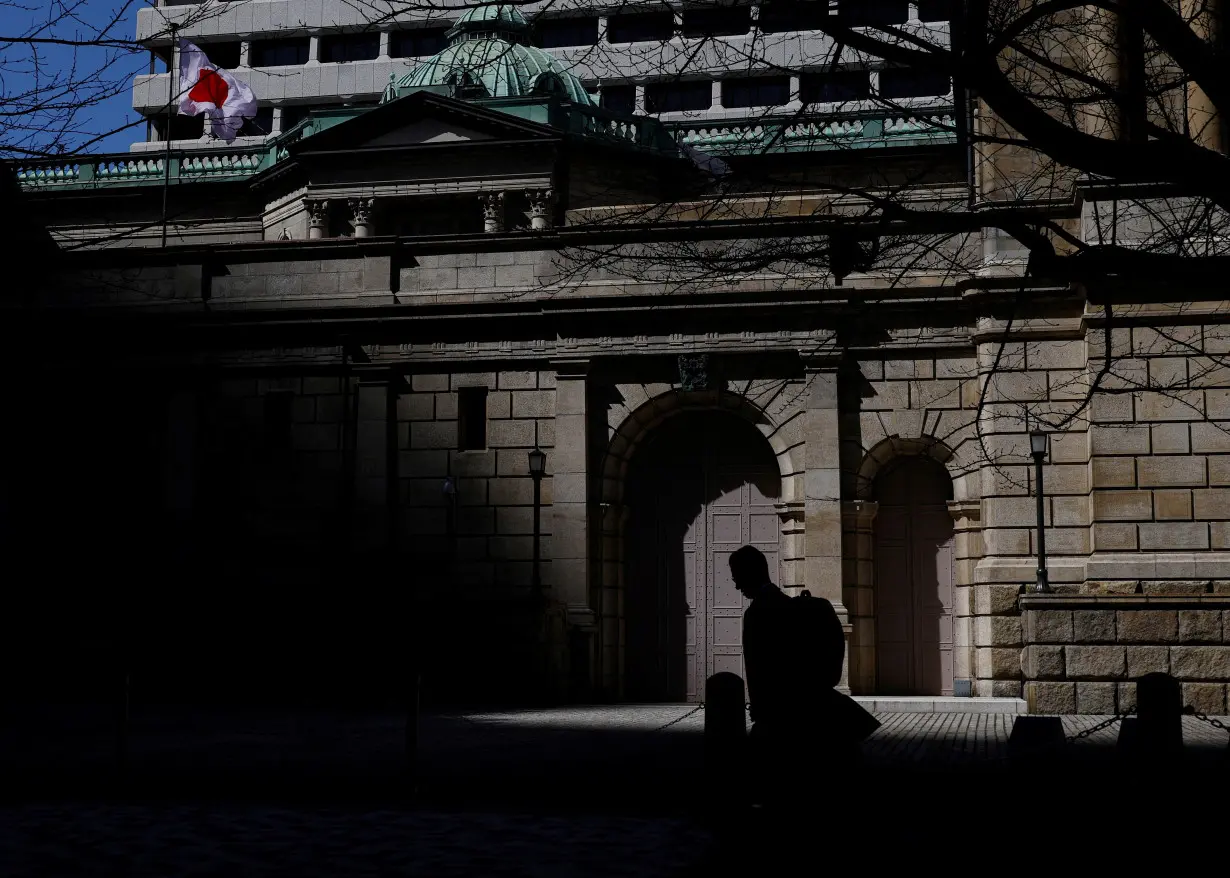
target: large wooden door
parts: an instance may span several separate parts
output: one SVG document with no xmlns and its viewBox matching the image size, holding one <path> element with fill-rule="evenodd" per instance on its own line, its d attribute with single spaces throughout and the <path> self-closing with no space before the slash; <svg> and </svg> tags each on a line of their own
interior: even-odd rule
<svg viewBox="0 0 1230 878">
<path fill-rule="evenodd" d="M 765 483 L 772 483 L 775 473 L 750 468 L 722 470 L 716 467 L 711 471 L 709 495 L 715 498 L 705 506 L 706 529 L 707 598 L 708 652 L 706 664 L 696 669 L 696 678 L 693 682 L 699 700 L 708 677 L 718 672 L 732 672 L 744 677 L 742 647 L 742 618 L 747 602 L 735 587 L 729 568 L 729 556 L 743 545 L 753 544 L 766 555 L 771 577 L 778 580 L 778 521 L 773 499 L 765 495 Z"/>
<path fill-rule="evenodd" d="M 878 694 L 921 695 L 953 695 L 953 525 L 947 504 L 952 485 L 942 468 L 928 459 L 907 459 L 876 479 L 876 494 L 880 505 L 875 521 L 875 555 L 874 562 L 877 689 Z"/>
<path fill-rule="evenodd" d="M 733 416 L 715 412 L 676 416 L 634 462 L 637 471 L 628 493 L 630 507 L 628 575 L 625 591 L 626 643 L 625 667 L 627 696 L 634 701 L 702 701 L 706 679 L 720 670 L 742 674 L 741 626 L 745 602 L 730 579 L 728 557 L 738 548 L 749 543 L 763 550 L 775 578 L 778 566 L 778 528 L 775 504 L 779 480 L 771 452 L 758 432 Z"/>
</svg>

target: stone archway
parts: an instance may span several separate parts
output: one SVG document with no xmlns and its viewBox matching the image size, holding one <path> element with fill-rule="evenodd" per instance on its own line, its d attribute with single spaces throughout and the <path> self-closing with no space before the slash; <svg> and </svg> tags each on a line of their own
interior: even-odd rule
<svg viewBox="0 0 1230 878">
<path fill-rule="evenodd" d="M 600 592 L 595 603 L 601 611 L 601 676 L 604 688 L 621 699 L 639 694 L 627 691 L 629 658 L 639 662 L 646 646 L 636 643 L 637 631 L 629 631 L 629 614 L 645 610 L 628 591 L 635 578 L 646 574 L 629 566 L 638 553 L 629 551 L 632 537 L 645 534 L 645 505 L 638 502 L 635 471 L 638 462 L 650 464 L 655 437 L 668 437 L 672 421 L 682 435 L 666 442 L 668 455 L 687 447 L 687 420 L 705 413 L 715 417 L 708 430 L 742 435 L 743 463 L 710 449 L 665 502 L 675 506 L 661 511 L 677 530 L 681 522 L 693 527 L 677 536 L 704 565 L 703 578 L 693 581 L 693 605 L 701 615 L 694 623 L 706 626 L 703 637 L 691 636 L 693 666 L 681 687 L 679 670 L 668 667 L 660 673 L 669 681 L 658 688 L 659 698 L 699 700 L 703 695 L 703 675 L 719 665 L 742 661 L 738 635 L 742 604 L 732 601 L 719 577 L 727 575 L 723 553 L 733 549 L 724 543 L 733 539 L 762 543 L 766 552 L 775 543 L 780 584 L 788 589 L 802 580 L 802 473 L 795 471 L 791 449 L 799 443 L 790 440 L 797 425 L 778 425 L 743 396 L 722 392 L 688 392 L 672 390 L 650 399 L 629 414 L 613 433 L 602 467 L 602 523 Z M 684 609 L 688 602 L 677 595 L 666 598 L 665 610 Z M 680 630 L 658 632 L 676 652 Z M 774 540 L 766 540 L 766 520 L 772 513 Z M 733 527 L 737 517 L 740 534 L 717 532 L 720 527 Z M 695 497 L 699 478 L 701 500 Z M 734 506 L 719 512 L 719 504 Z"/>
</svg>

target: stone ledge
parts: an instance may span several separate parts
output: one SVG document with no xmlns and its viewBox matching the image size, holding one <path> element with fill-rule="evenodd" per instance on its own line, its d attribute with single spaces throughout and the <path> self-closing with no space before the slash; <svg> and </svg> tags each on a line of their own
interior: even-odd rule
<svg viewBox="0 0 1230 878">
<path fill-rule="evenodd" d="M 1136 608 L 1184 610 L 1230 610 L 1230 594 L 1180 595 L 1063 594 L 1022 594 L 1018 599 L 1020 610 L 1128 610 Z"/>
</svg>

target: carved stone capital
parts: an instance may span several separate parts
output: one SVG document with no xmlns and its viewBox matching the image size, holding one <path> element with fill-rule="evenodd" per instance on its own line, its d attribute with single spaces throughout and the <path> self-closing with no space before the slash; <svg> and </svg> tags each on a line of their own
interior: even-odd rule
<svg viewBox="0 0 1230 878">
<path fill-rule="evenodd" d="M 533 189 L 524 191 L 529 204 L 530 210 L 531 228 L 535 230 L 544 230 L 552 226 L 552 212 L 556 197 L 554 190 L 550 189 Z"/>
<path fill-rule="evenodd" d="M 308 214 L 309 238 L 318 239 L 324 237 L 325 231 L 328 221 L 328 213 L 330 204 L 328 199 L 305 200 L 305 208 Z"/>
<path fill-rule="evenodd" d="M 347 203 L 351 213 L 352 222 L 355 232 L 355 237 L 368 237 L 371 232 L 371 222 L 374 205 L 374 198 L 350 198 Z"/>
<path fill-rule="evenodd" d="M 503 231 L 504 223 L 504 192 L 484 193 L 478 196 L 484 219 L 484 231 L 488 233 L 495 233 Z"/>
</svg>

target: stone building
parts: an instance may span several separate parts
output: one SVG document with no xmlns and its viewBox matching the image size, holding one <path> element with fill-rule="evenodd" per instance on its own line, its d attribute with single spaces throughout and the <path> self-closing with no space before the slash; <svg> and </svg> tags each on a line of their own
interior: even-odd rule
<svg viewBox="0 0 1230 878">
<path fill-rule="evenodd" d="M 873 271 L 856 257 L 845 276 L 781 261 L 684 285 L 603 248 L 644 246 L 649 256 L 774 239 L 777 219 L 805 215 L 788 233 L 840 239 L 845 202 L 817 212 L 814 181 L 875 171 L 886 184 L 911 178 L 918 204 L 963 205 L 973 182 L 943 113 L 866 116 L 783 125 L 776 148 L 741 149 L 737 129 L 692 144 L 745 170 L 791 167 L 794 189 L 718 194 L 703 165 L 660 121 L 598 108 L 564 66 L 504 62 L 531 56 L 517 11 L 487 6 L 458 22 L 451 39 L 472 41 L 462 65 L 426 62 L 389 86 L 380 106 L 318 112 L 264 144 L 208 154 L 172 150 L 169 168 L 152 155 L 18 167 L 24 205 L 58 250 L 37 283 L 5 298 L 11 368 L 26 377 L 12 395 L 31 428 L 6 437 L 10 459 L 27 462 L 8 484 L 13 550 L 61 554 L 66 526 L 78 550 L 58 559 L 57 582 L 88 575 L 101 553 L 139 539 L 188 578 L 200 612 L 253 615 L 288 628 L 309 603 L 327 620 L 343 612 L 384 639 L 426 643 L 428 686 L 469 698 L 531 691 L 576 699 L 697 701 L 710 674 L 740 668 L 740 596 L 732 589 L 725 558 L 743 543 L 762 548 L 783 587 L 828 597 L 847 626 L 847 688 L 858 694 L 1028 698 L 1035 711 L 1108 713 L 1132 707 L 1132 677 L 1160 668 L 1181 678 L 1187 701 L 1207 713 L 1227 713 L 1230 649 L 1230 371 L 1219 360 L 1230 348 L 1218 290 L 1184 290 L 1185 307 L 1106 284 L 1059 288 L 1027 282 L 1012 240 L 988 234 L 942 261 Z M 1036 594 L 1037 493 L 1028 435 L 1032 423 L 1050 425 L 1043 477 L 1050 594 Z M 1105 192 L 1080 183 L 1066 217 L 1080 227 Z M 649 229 L 638 206 L 682 206 Z M 530 473 L 531 451 L 546 453 L 542 479 Z M 156 568 L 142 579 L 170 602 Z M 1131 302 L 1108 320 L 1105 302 Z M 171 220 L 161 221 L 165 174 Z M 927 229 L 895 227 L 901 241 Z"/>
</svg>

